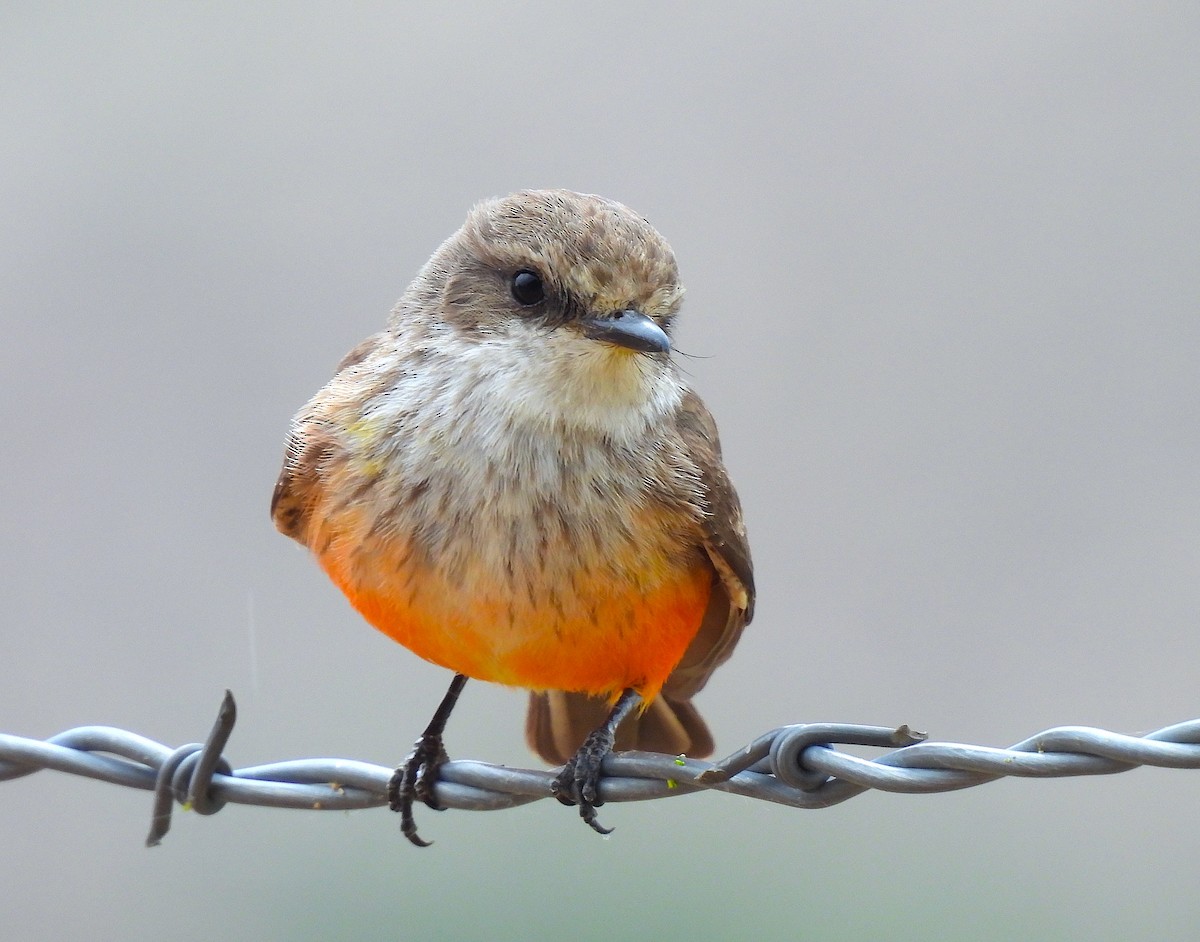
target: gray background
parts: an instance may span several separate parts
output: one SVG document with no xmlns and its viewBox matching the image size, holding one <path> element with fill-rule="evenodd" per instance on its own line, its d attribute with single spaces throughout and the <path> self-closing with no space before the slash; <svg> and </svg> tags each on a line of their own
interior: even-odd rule
<svg viewBox="0 0 1200 942">
<path fill-rule="evenodd" d="M 175 744 L 204 736 L 225 686 L 238 693 L 242 720 L 227 754 L 237 765 L 319 754 L 394 763 L 426 720 L 449 678 L 366 627 L 299 548 L 274 532 L 266 511 L 289 418 L 355 342 L 378 327 L 413 273 L 478 198 L 529 186 L 566 186 L 616 197 L 648 216 L 675 246 L 689 292 L 678 337 L 684 365 L 716 414 L 750 525 L 761 591 L 756 623 L 700 700 L 725 752 L 779 723 L 824 720 L 912 724 L 936 738 L 1004 745 L 1051 725 L 1083 722 L 1135 733 L 1196 716 L 1200 605 L 1200 275 L 1200 14 L 1195 4 L 931 4 L 573 9 L 519 5 L 6 5 L 0 13 L 0 415 L 4 452 L 0 494 L 0 730 L 41 737 L 81 723 L 111 723 Z M 1010 782 L 939 797 L 868 795 L 828 811 L 802 812 L 716 795 L 606 808 L 607 841 L 549 802 L 496 814 L 420 814 L 430 851 L 407 847 L 387 811 L 320 814 L 233 807 L 212 818 L 182 815 L 162 848 L 142 849 L 149 795 L 49 772 L 0 786 L 0 905 L 7 936 L 24 939 L 417 938 L 1195 939 L 1198 774 L 1144 770 L 1113 778 Z M 525 765 L 519 692 L 473 684 L 449 728 L 452 754 Z"/>
</svg>

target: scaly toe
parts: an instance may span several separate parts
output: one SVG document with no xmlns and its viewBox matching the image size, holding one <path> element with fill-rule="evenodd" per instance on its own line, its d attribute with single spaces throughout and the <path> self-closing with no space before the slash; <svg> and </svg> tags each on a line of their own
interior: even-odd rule
<svg viewBox="0 0 1200 942">
<path fill-rule="evenodd" d="M 413 811 L 414 802 L 419 801 L 436 810 L 444 810 L 436 800 L 435 788 L 440 768 L 448 759 L 440 736 L 424 736 L 415 743 L 414 750 L 395 771 L 389 781 L 387 792 L 389 808 L 401 814 L 401 833 L 417 847 L 428 847 L 432 842 L 423 840 L 418 834 Z"/>
<path fill-rule="evenodd" d="M 600 797 L 599 783 L 602 777 L 602 766 L 604 758 L 611 753 L 613 742 L 611 731 L 600 729 L 591 734 L 555 777 L 550 786 L 551 794 L 563 805 L 578 805 L 582 820 L 598 833 L 607 835 L 611 830 L 600 825 L 597 819 L 596 809 L 604 804 Z"/>
</svg>

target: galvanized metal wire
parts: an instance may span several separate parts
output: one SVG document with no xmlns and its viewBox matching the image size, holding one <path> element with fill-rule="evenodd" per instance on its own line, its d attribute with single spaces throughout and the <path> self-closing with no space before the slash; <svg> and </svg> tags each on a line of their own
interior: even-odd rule
<svg viewBox="0 0 1200 942">
<path fill-rule="evenodd" d="M 1111 774 L 1143 766 L 1200 769 L 1200 719 L 1183 722 L 1136 737 L 1095 728 L 1070 725 L 1049 729 L 1006 748 L 929 741 L 906 726 L 893 728 L 845 724 L 801 724 L 774 729 L 718 763 L 652 753 L 619 753 L 606 759 L 599 797 L 605 802 L 645 800 L 713 790 L 809 809 L 829 807 L 870 789 L 909 793 L 945 792 L 979 785 L 1005 776 L 1048 777 Z M 384 805 L 392 769 L 362 761 L 327 758 L 284 761 L 234 770 L 222 755 L 236 721 L 235 701 L 228 690 L 207 741 L 173 748 L 126 730 L 104 726 L 76 727 L 43 741 L 0 733 L 0 780 L 14 779 L 48 768 L 156 793 L 148 846 L 156 845 L 168 831 L 175 802 L 199 814 L 213 814 L 228 803 L 323 810 L 359 809 Z M 442 767 L 434 795 L 443 807 L 465 810 L 497 810 L 548 798 L 555 772 L 517 769 L 458 759 Z M 835 748 L 842 745 L 891 749 L 875 758 L 864 758 Z"/>
</svg>

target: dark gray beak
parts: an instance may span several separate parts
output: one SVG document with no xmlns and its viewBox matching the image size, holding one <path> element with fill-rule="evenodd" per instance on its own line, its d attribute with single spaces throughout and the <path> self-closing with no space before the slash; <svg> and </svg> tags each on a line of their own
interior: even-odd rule
<svg viewBox="0 0 1200 942">
<path fill-rule="evenodd" d="M 625 310 L 612 317 L 587 317 L 582 320 L 583 333 L 586 337 L 646 353 L 665 353 L 670 351 L 670 341 L 667 335 L 652 318 L 636 310 Z"/>
</svg>

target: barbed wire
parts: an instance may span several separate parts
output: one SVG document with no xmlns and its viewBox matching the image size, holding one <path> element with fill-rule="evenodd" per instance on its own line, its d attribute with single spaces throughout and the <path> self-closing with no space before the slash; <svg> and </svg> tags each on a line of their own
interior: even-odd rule
<svg viewBox="0 0 1200 942">
<path fill-rule="evenodd" d="M 1140 736 L 1124 735 L 1093 727 L 1067 726 L 1048 729 L 1006 748 L 929 741 L 912 729 L 830 723 L 787 725 L 764 734 L 718 763 L 645 752 L 618 753 L 605 759 L 599 797 L 605 802 L 646 800 L 712 790 L 808 809 L 831 807 L 870 789 L 904 793 L 928 793 L 958 790 L 1009 776 L 1040 778 L 1121 773 L 1140 766 L 1200 769 L 1200 719 L 1181 722 Z M 222 755 L 237 719 L 233 695 L 227 691 L 207 741 L 172 748 L 132 732 L 108 726 L 81 726 L 42 740 L 0 733 L 0 782 L 49 769 L 156 792 L 148 846 L 157 845 L 169 830 L 174 803 L 201 814 L 213 814 L 228 803 L 323 810 L 360 809 L 384 805 L 391 768 L 355 760 L 327 758 L 289 760 L 234 770 Z M 555 772 L 510 768 L 469 760 L 452 760 L 441 768 L 434 796 L 443 807 L 464 810 L 498 810 L 548 798 Z M 876 758 L 865 758 L 836 749 L 841 745 L 892 749 Z"/>
</svg>

